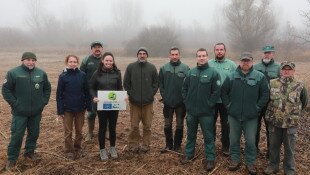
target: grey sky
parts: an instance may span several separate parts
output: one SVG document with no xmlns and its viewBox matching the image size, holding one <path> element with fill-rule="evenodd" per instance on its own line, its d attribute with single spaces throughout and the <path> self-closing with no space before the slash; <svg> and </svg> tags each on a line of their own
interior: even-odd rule
<svg viewBox="0 0 310 175">
<path fill-rule="evenodd" d="M 162 22 L 167 17 L 174 20 L 179 24 L 186 26 L 192 25 L 194 21 L 201 23 L 201 25 L 213 27 L 214 19 L 219 19 L 218 16 L 222 16 L 221 9 L 224 5 L 230 2 L 230 0 L 153 0 L 131 0 L 140 2 L 143 8 L 144 22 L 146 24 L 156 24 Z M 40 0 L 42 1 L 47 13 L 54 15 L 59 19 L 63 16 L 69 13 L 74 13 L 80 15 L 84 13 L 91 27 L 95 28 L 99 26 L 108 25 L 111 21 L 111 4 L 112 0 Z M 300 10 L 310 10 L 310 6 L 307 2 L 307 0 L 273 0 L 272 8 L 279 19 L 280 24 L 283 24 L 289 21 L 297 28 L 303 27 L 303 20 L 299 13 Z M 27 0 L 0 0 L 0 27 L 21 27 L 26 26 L 24 20 L 27 13 L 25 6 Z M 68 11 L 68 7 L 71 7 L 76 10 Z"/>
</svg>

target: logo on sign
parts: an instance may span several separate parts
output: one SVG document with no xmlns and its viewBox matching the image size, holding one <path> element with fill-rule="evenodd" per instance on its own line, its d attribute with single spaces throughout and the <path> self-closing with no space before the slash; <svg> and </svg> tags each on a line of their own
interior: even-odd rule
<svg viewBox="0 0 310 175">
<path fill-rule="evenodd" d="M 103 109 L 112 109 L 112 104 L 110 103 L 104 103 L 103 105 Z"/>
<path fill-rule="evenodd" d="M 115 92 L 111 92 L 109 93 L 108 94 L 108 99 L 110 100 L 114 100 L 112 101 L 116 100 L 116 93 Z"/>
</svg>

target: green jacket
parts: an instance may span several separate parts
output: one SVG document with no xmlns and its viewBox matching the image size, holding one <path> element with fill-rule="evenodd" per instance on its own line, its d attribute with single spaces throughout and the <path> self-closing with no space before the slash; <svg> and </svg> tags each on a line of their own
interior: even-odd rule
<svg viewBox="0 0 310 175">
<path fill-rule="evenodd" d="M 90 56 L 86 56 L 83 60 L 81 64 L 80 69 L 81 71 L 85 72 L 86 76 L 86 78 L 88 81 L 89 84 L 90 82 L 90 80 L 92 76 L 99 66 L 99 65 L 101 61 L 101 57 L 98 58 L 93 55 L 88 55 Z"/>
<path fill-rule="evenodd" d="M 158 89 L 158 75 L 156 67 L 152 64 L 148 62 L 141 62 L 137 61 L 128 65 L 125 72 L 123 84 L 124 89 L 126 90 L 129 97 L 129 101 L 134 104 L 140 106 L 142 106 L 153 103 L 154 99 L 154 95 L 155 95 Z"/>
<path fill-rule="evenodd" d="M 170 62 L 161 67 L 159 73 L 159 85 L 160 93 L 163 99 L 164 104 L 169 106 L 170 107 L 177 107 L 183 104 L 182 91 L 182 87 L 184 79 L 186 75 L 189 70 L 189 66 L 178 61 L 179 62 Z"/>
<path fill-rule="evenodd" d="M 186 112 L 193 116 L 199 117 L 204 116 L 214 116 L 215 110 L 214 112 L 214 107 L 220 95 L 220 76 L 217 71 L 213 68 L 208 66 L 208 64 L 204 64 L 206 65 L 196 67 L 190 70 L 187 75 L 184 81 L 182 88 L 182 94 L 186 108 Z"/>
<path fill-rule="evenodd" d="M 222 60 L 218 60 L 214 58 L 208 61 L 208 65 L 211 67 L 213 67 L 217 70 L 220 75 L 221 80 L 221 84 L 222 84 L 228 75 L 229 75 L 236 70 L 237 67 L 235 63 L 231 60 L 227 58 L 225 58 Z M 217 103 L 222 103 L 222 101 L 219 97 L 219 101 L 218 99 Z"/>
<path fill-rule="evenodd" d="M 257 118 L 259 114 L 262 109 L 267 103 L 269 99 L 269 88 L 268 83 L 265 76 L 260 72 L 253 69 L 253 66 L 247 74 L 243 74 L 241 70 L 240 65 L 233 73 L 226 78 L 222 86 L 221 92 L 221 96 L 223 103 L 228 111 L 229 115 L 240 121 L 244 121 L 252 119 Z"/>
<path fill-rule="evenodd" d="M 280 75 L 280 65 L 277 63 L 272 59 L 268 64 L 265 64 L 261 59 L 261 62 L 257 63 L 254 65 L 254 69 L 263 73 L 267 79 L 268 83 L 269 83 L 271 79 L 274 79 L 279 77 Z"/>
<path fill-rule="evenodd" d="M 26 116 L 28 117 L 37 115 L 41 113 L 44 107 L 48 102 L 50 97 L 51 91 L 51 85 L 45 72 L 38 68 L 30 69 L 23 65 L 22 65 L 8 71 L 7 76 L 6 74 L 6 79 L 2 87 L 2 94 L 4 98 L 9 104 L 12 110 L 12 114 L 16 116 Z"/>
<path fill-rule="evenodd" d="M 271 80 L 270 84 L 271 92 L 270 97 L 270 101 L 267 108 L 266 115 L 266 120 L 270 122 L 274 125 L 280 128 L 287 128 L 294 127 L 298 126 L 299 119 L 301 115 L 302 110 L 307 107 L 308 99 L 307 90 L 303 83 L 297 81 L 293 78 L 279 78 Z"/>
</svg>

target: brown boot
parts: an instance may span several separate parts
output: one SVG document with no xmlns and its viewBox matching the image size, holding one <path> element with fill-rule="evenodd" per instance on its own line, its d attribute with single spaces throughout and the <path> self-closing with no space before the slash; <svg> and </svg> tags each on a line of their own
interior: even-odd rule
<svg viewBox="0 0 310 175">
<path fill-rule="evenodd" d="M 228 168 L 230 172 L 231 171 L 235 171 L 239 169 L 240 167 L 240 162 L 232 161 L 231 161 Z"/>
<path fill-rule="evenodd" d="M 42 159 L 40 157 L 37 153 L 31 152 L 27 153 L 25 153 L 24 156 L 26 159 L 33 161 L 38 161 Z"/>
<path fill-rule="evenodd" d="M 208 171 L 212 171 L 213 170 L 215 166 L 215 162 L 213 161 L 207 161 L 206 166 L 206 170 Z"/>
<path fill-rule="evenodd" d="M 249 165 L 248 164 L 247 169 L 250 175 L 256 175 L 257 172 L 255 166 L 253 165 Z"/>
</svg>

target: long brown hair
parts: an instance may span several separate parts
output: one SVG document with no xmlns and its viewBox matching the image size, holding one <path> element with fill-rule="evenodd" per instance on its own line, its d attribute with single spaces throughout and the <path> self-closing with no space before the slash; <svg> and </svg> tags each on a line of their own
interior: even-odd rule
<svg viewBox="0 0 310 175">
<path fill-rule="evenodd" d="M 112 69 L 116 71 L 120 71 L 119 70 L 116 65 L 115 62 L 114 55 L 110 52 L 105 52 L 101 58 L 101 60 L 99 64 L 99 68 L 98 66 L 97 72 L 99 75 L 103 73 L 103 69 L 104 65 L 102 62 L 102 60 L 104 60 L 106 56 L 111 56 L 113 58 L 113 62 Z"/>
</svg>

